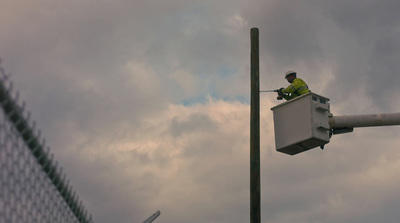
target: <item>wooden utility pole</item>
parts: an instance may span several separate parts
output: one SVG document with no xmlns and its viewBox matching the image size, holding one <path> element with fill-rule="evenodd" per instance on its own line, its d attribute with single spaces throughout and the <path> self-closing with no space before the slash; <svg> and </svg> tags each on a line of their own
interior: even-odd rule
<svg viewBox="0 0 400 223">
<path fill-rule="evenodd" d="M 261 223 L 261 216 L 260 211 L 261 207 L 260 202 L 260 109 L 259 74 L 259 32 L 258 28 L 251 28 L 251 78 L 251 93 L 250 104 L 251 102 L 250 115 L 250 223 Z"/>
</svg>

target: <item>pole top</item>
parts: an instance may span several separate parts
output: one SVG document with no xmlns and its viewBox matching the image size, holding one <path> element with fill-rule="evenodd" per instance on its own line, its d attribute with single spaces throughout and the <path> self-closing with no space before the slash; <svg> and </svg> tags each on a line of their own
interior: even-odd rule
<svg viewBox="0 0 400 223">
<path fill-rule="evenodd" d="M 257 33 L 258 34 L 259 33 L 259 29 L 257 27 L 253 27 L 252 29 L 251 27 L 251 33 Z"/>
</svg>

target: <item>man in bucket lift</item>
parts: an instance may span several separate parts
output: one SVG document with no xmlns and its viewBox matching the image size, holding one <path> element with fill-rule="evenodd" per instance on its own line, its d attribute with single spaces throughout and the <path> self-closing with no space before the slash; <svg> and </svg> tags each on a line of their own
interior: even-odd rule
<svg viewBox="0 0 400 223">
<path fill-rule="evenodd" d="M 293 70 L 288 70 L 285 74 L 285 78 L 290 84 L 288 87 L 284 88 L 280 88 L 278 91 L 278 99 L 282 99 L 282 97 L 286 99 L 286 100 L 290 100 L 301 95 L 311 92 L 308 87 L 306 83 L 301 79 L 297 77 L 296 72 Z"/>
</svg>

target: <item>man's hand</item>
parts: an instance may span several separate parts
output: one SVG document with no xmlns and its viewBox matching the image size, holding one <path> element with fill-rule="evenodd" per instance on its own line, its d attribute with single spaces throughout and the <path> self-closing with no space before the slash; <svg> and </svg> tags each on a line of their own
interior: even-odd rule
<svg viewBox="0 0 400 223">
<path fill-rule="evenodd" d="M 280 96 L 284 96 L 284 94 L 282 90 L 285 88 L 280 88 L 278 91 L 278 95 Z"/>
</svg>

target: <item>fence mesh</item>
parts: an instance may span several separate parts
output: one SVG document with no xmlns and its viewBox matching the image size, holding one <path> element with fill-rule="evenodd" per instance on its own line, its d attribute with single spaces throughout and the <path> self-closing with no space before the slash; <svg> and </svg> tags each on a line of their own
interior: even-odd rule
<svg viewBox="0 0 400 223">
<path fill-rule="evenodd" d="M 40 139 L 40 132 L 35 132 L 35 124 L 29 123 L 29 114 L 25 114 L 24 106 L 18 106 L 18 94 L 14 97 L 11 96 L 12 90 L 12 84 L 8 83 L 8 88 L 6 88 L 6 74 L 0 64 L 0 101 L 1 105 L 0 118 L 0 223 L 29 223 L 33 222 L 42 223 L 94 223 L 84 208 L 78 197 L 73 190 L 61 169 L 53 159 L 53 156 L 45 146 L 45 141 Z"/>
</svg>

